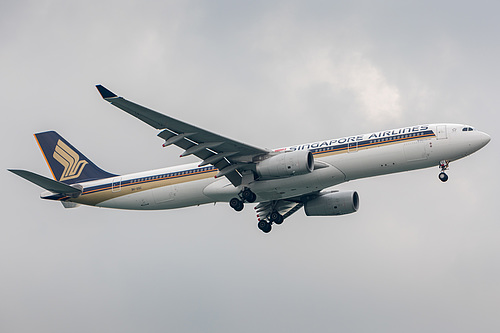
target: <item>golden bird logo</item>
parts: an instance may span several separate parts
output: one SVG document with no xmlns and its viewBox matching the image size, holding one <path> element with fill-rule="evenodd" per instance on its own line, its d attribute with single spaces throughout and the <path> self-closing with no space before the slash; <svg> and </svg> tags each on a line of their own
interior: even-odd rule
<svg viewBox="0 0 500 333">
<path fill-rule="evenodd" d="M 78 178 L 82 172 L 84 168 L 88 163 L 86 160 L 80 160 L 79 156 L 76 152 L 63 142 L 60 140 L 58 140 L 53 155 L 54 159 L 63 165 L 64 169 L 60 178 L 59 181 L 62 181 L 71 179 Z"/>
</svg>

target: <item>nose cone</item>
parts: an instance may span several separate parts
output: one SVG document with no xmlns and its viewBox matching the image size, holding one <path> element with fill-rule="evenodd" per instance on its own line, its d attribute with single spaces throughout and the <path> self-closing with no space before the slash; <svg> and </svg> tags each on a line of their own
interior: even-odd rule
<svg viewBox="0 0 500 333">
<path fill-rule="evenodd" d="M 483 147 L 491 141 L 491 137 L 487 134 L 483 132 L 480 132 L 481 136 L 480 135 L 481 139 L 480 137 L 481 144 L 481 148 Z"/>
<path fill-rule="evenodd" d="M 474 146 L 474 150 L 476 151 L 482 148 L 486 145 L 491 141 L 491 137 L 487 134 L 483 132 L 479 132 L 475 133 L 476 135 L 473 146 Z"/>
</svg>

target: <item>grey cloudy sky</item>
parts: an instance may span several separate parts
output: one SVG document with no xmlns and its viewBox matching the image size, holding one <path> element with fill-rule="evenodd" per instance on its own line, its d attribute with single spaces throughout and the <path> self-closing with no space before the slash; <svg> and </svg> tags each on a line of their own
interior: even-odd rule
<svg viewBox="0 0 500 333">
<path fill-rule="evenodd" d="M 0 239 L 0 332 L 284 332 L 336 331 L 341 332 L 498 332 L 500 328 L 500 253 L 497 205 L 499 153 L 498 142 L 500 59 L 498 3 L 491 1 L 133 1 L 7 1 L 0 2 L 0 86 L 2 106 L 2 212 Z M 351 182 L 338 188 L 358 190 L 362 203 L 358 213 L 342 217 L 307 218 L 301 211 L 267 235 L 258 230 L 251 206 L 237 215 L 226 203 L 161 212 L 131 212 L 83 207 L 66 211 L 60 204 L 39 200 L 40 189 L 4 170 L 13 167 L 51 175 L 31 134 L 46 130 L 57 130 L 102 168 L 119 174 L 180 164 L 178 148 L 163 149 L 154 129 L 103 102 L 94 87 L 98 82 L 129 99 L 194 124 L 253 145 L 270 148 L 421 123 L 454 122 L 470 124 L 490 134 L 494 140 L 477 154 L 452 164 L 446 185 L 437 180 L 438 168 Z"/>
</svg>

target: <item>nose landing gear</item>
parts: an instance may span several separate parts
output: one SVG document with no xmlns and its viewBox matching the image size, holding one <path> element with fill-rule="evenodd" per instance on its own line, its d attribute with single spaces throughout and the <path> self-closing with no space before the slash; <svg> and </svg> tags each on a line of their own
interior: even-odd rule
<svg viewBox="0 0 500 333">
<path fill-rule="evenodd" d="M 441 172 L 438 176 L 439 178 L 442 182 L 446 182 L 447 181 L 449 177 L 448 176 L 445 172 Z"/>
<path fill-rule="evenodd" d="M 441 171 L 438 176 L 438 177 L 442 182 L 446 182 L 448 180 L 449 176 L 444 172 L 449 169 L 449 161 L 445 160 L 444 160 L 442 161 L 441 161 L 439 166 L 441 170 Z"/>
</svg>

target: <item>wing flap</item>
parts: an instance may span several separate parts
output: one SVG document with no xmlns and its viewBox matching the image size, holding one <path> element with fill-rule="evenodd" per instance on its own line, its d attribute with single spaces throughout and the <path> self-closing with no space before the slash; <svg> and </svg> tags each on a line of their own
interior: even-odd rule
<svg viewBox="0 0 500 333">
<path fill-rule="evenodd" d="M 283 216 L 283 220 L 289 217 L 303 207 L 303 203 L 299 202 L 284 200 L 275 200 L 273 201 L 262 202 L 255 206 L 254 208 L 257 214 L 257 218 L 259 221 L 264 220 L 269 220 L 269 216 L 273 211 L 277 211 Z"/>
</svg>

